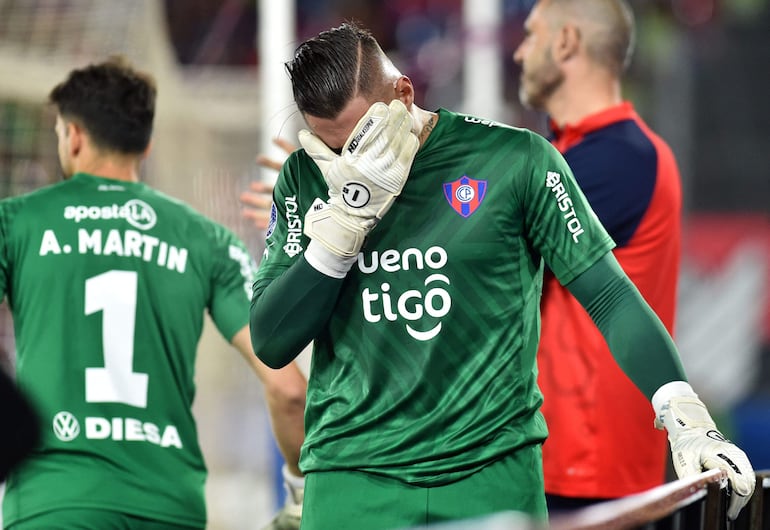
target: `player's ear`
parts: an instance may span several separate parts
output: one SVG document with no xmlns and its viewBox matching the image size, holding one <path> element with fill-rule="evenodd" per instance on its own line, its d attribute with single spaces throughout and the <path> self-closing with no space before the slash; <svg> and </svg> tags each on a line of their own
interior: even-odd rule
<svg viewBox="0 0 770 530">
<path fill-rule="evenodd" d="M 77 156 L 81 151 L 85 141 L 86 131 L 79 125 L 73 121 L 67 121 L 65 124 L 65 135 L 67 139 L 67 144 L 70 156 Z"/>
<path fill-rule="evenodd" d="M 555 38 L 554 46 L 552 47 L 554 58 L 557 62 L 564 62 L 577 55 L 580 46 L 580 42 L 582 37 L 580 28 L 573 24 L 566 24 L 560 28 Z"/>
<path fill-rule="evenodd" d="M 402 75 L 394 82 L 395 96 L 398 99 L 405 105 L 407 109 L 411 109 L 411 106 L 414 102 L 414 88 L 410 79 L 406 76 Z"/>
</svg>

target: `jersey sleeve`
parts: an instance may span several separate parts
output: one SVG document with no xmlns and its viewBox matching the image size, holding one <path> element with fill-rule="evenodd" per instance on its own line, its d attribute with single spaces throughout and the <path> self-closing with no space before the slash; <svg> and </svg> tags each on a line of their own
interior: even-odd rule
<svg viewBox="0 0 770 530">
<path fill-rule="evenodd" d="M 600 140 L 579 144 L 564 153 L 565 158 L 572 169 L 583 192 L 603 225 L 619 247 L 626 246 L 636 232 L 648 210 L 656 185 L 658 161 L 657 153 L 651 142 L 634 126 L 623 123 L 612 126 L 612 133 L 604 132 Z"/>
<path fill-rule="evenodd" d="M 213 246 L 214 258 L 211 282 L 211 295 L 209 309 L 211 317 L 221 334 L 229 341 L 241 329 L 248 324 L 251 289 L 256 269 L 255 262 L 243 243 L 231 232 L 222 226 L 214 225 L 214 242 Z"/>
<path fill-rule="evenodd" d="M 686 375 L 673 340 L 663 324 L 622 269 L 612 253 L 607 253 L 574 280 L 567 287 L 589 314 L 604 337 L 611 352 L 620 367 L 646 396 L 651 399 L 656 390 L 666 383 L 673 381 L 687 381 Z"/>
<path fill-rule="evenodd" d="M 342 285 L 342 280 L 325 276 L 311 267 L 302 256 L 309 242 L 302 229 L 304 214 L 315 199 L 327 200 L 328 189 L 316 166 L 300 149 L 292 154 L 283 166 L 274 190 L 271 220 L 266 239 L 266 246 L 253 287 L 253 296 L 250 312 L 250 326 L 252 345 L 257 356 L 269 366 L 276 368 L 286 365 L 317 335 L 332 313 Z"/>
<path fill-rule="evenodd" d="M 300 189 L 299 172 L 304 171 L 310 171 L 311 167 L 305 167 L 301 162 L 298 151 L 294 152 L 284 164 L 278 177 L 273 193 L 273 202 L 269 227 L 266 234 L 265 249 L 260 262 L 257 277 L 257 282 L 269 281 L 279 276 L 294 263 L 297 261 L 306 248 L 310 240 L 303 233 L 302 225 L 308 200 L 303 198 L 304 192 Z"/>
<path fill-rule="evenodd" d="M 531 137 L 529 163 L 529 169 L 521 186 L 517 188 L 519 200 L 524 214 L 525 231 L 534 248 L 543 258 L 546 265 L 564 286 L 585 270 L 609 250 L 614 247 L 614 243 L 589 205 L 583 193 L 577 184 L 570 168 L 561 154 L 543 138 L 533 133 Z"/>
</svg>

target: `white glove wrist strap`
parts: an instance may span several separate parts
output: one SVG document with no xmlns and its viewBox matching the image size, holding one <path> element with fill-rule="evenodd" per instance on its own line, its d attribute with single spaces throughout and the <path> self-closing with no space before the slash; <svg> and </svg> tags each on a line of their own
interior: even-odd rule
<svg viewBox="0 0 770 530">
<path fill-rule="evenodd" d="M 682 381 L 672 381 L 661 386 L 653 395 L 651 401 L 656 417 L 660 417 L 663 412 L 663 406 L 667 404 L 673 397 L 698 397 L 688 382 Z"/>
<path fill-rule="evenodd" d="M 312 239 L 304 253 L 305 260 L 315 269 L 327 276 L 339 279 L 345 278 L 347 274 L 357 260 L 357 256 L 349 258 L 344 258 L 337 255 L 328 250 L 324 245 Z"/>
</svg>

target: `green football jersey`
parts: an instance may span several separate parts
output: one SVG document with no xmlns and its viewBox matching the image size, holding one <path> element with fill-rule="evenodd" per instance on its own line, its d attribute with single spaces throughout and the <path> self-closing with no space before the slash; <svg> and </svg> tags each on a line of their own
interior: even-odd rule
<svg viewBox="0 0 770 530">
<path fill-rule="evenodd" d="M 17 379 L 39 409 L 43 424 L 42 447 L 8 479 L 3 506 L 5 524 L 59 508 L 88 508 L 114 510 L 182 525 L 205 526 L 204 484 L 206 473 L 191 407 L 195 393 L 194 374 L 196 353 L 206 310 L 228 342 L 247 322 L 254 263 L 244 245 L 229 231 L 181 203 L 141 183 L 125 182 L 78 173 L 71 179 L 0 203 L 0 295 L 6 295 L 13 315 L 17 350 Z"/>
<path fill-rule="evenodd" d="M 548 433 L 538 408 L 543 400 L 536 383 L 536 352 L 539 335 L 539 306 L 544 262 L 564 284 L 572 280 L 612 248 L 613 243 L 582 195 L 563 157 L 543 138 L 533 132 L 442 110 L 436 127 L 416 156 L 407 183 L 388 214 L 370 234 L 345 282 L 327 325 L 315 341 L 309 385 L 301 468 L 306 472 L 340 469 L 356 469 L 396 477 L 411 484 L 428 485 L 447 483 L 466 476 L 519 447 L 542 442 Z M 257 282 L 278 277 L 301 256 L 309 241 L 302 233 L 302 219 L 316 198 L 327 199 L 327 187 L 313 161 L 300 149 L 285 164 L 276 187 L 274 217 Z"/>
</svg>

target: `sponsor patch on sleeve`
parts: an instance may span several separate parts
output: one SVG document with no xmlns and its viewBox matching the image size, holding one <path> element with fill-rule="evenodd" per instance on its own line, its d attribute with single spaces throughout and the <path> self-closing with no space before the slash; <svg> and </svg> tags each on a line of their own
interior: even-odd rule
<svg viewBox="0 0 770 530">
<path fill-rule="evenodd" d="M 277 217 L 277 210 L 275 205 L 273 202 L 271 209 L 269 223 L 265 238 L 269 238 L 273 232 L 276 225 Z"/>
</svg>

